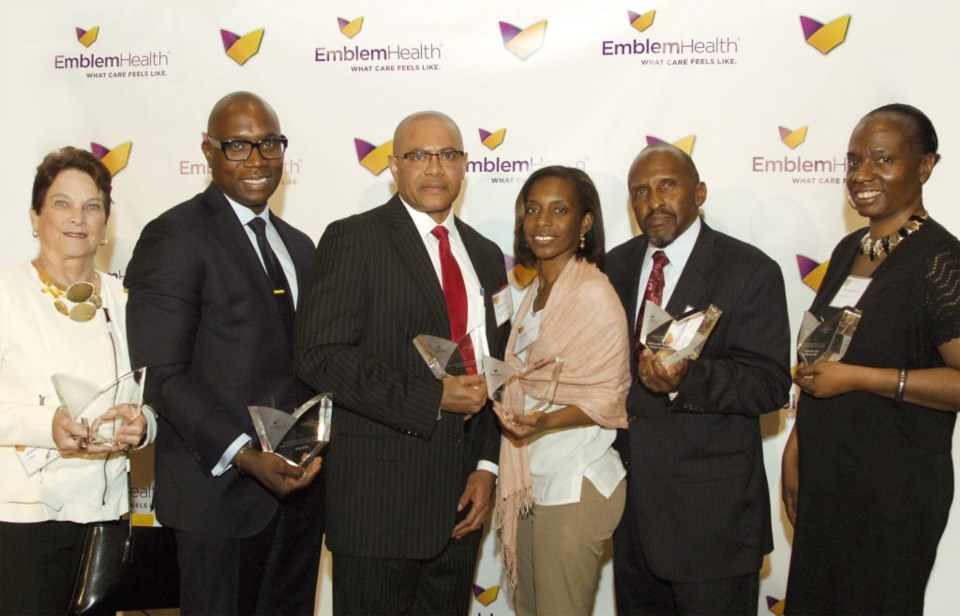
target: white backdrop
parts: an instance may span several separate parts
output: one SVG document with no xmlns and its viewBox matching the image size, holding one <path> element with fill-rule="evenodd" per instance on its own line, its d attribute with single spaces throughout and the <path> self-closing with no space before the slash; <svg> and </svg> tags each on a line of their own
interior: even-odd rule
<svg viewBox="0 0 960 616">
<path fill-rule="evenodd" d="M 537 166 L 558 163 L 583 167 L 597 183 L 604 205 L 609 249 L 635 234 L 624 183 L 628 164 L 649 138 L 686 142 L 710 190 L 703 213 L 712 226 L 760 247 L 779 262 L 784 272 L 794 329 L 814 294 L 802 281 L 797 256 L 823 262 L 841 237 L 863 223 L 843 204 L 844 151 L 850 131 L 865 111 L 892 101 L 909 102 L 926 111 L 939 130 L 943 157 L 925 191 L 928 211 L 955 233 L 960 232 L 960 213 L 946 194 L 960 151 L 958 71 L 960 6 L 950 1 L 837 0 L 696 2 L 692 0 L 472 2 L 386 2 L 225 0 L 215 3 L 130 0 L 5 2 L 5 33 L 0 42 L 6 146 L 0 149 L 7 204 L 0 230 L 0 266 L 25 261 L 37 252 L 27 218 L 33 169 L 45 153 L 62 145 L 103 146 L 117 167 L 110 241 L 100 266 L 121 276 L 142 226 L 157 214 L 203 189 L 208 179 L 199 145 L 211 104 L 236 88 L 256 91 L 275 106 L 290 142 L 285 179 L 270 207 L 317 240 L 328 222 L 384 203 L 394 188 L 381 151 L 401 117 L 420 109 L 444 110 L 460 124 L 472 163 L 457 211 L 461 217 L 511 252 L 512 207 L 520 182 Z M 786 410 L 764 418 L 765 458 L 773 501 L 775 551 L 764 564 L 758 613 L 780 610 L 792 536 L 779 502 L 779 457 L 793 416 Z M 928 590 L 927 614 L 960 614 L 960 523 L 952 516 Z M 482 590 L 502 584 L 492 536 L 488 536 L 476 582 Z M 511 614 L 507 592 L 488 604 L 473 603 L 477 614 Z M 613 613 L 609 565 L 595 613 Z M 810 39 L 828 53 L 806 42 L 801 15 L 828 25 Z M 322 610 L 330 608 L 328 580 L 321 594 Z M 806 127 L 805 139 L 780 137 Z M 503 141 L 487 138 L 504 128 Z"/>
</svg>

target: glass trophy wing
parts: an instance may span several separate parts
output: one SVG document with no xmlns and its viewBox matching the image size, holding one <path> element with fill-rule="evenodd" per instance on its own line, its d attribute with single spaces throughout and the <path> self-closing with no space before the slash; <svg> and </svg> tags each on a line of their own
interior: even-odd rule
<svg viewBox="0 0 960 616">
<path fill-rule="evenodd" d="M 798 360 L 803 365 L 810 365 L 827 361 L 838 361 L 842 359 L 848 348 L 862 314 L 860 310 L 848 306 L 843 308 L 827 308 L 827 313 L 822 320 L 809 312 L 805 312 L 800 328 L 797 347 Z"/>
<path fill-rule="evenodd" d="M 417 335 L 413 340 L 413 344 L 430 369 L 435 378 L 442 379 L 450 375 L 450 369 L 457 367 L 464 367 L 469 363 L 477 364 L 475 359 L 465 361 L 463 357 L 474 354 L 460 352 L 466 342 L 471 340 L 470 335 L 480 327 L 478 326 L 469 331 L 456 342 L 441 337 L 423 334 Z"/>
<path fill-rule="evenodd" d="M 263 451 L 275 453 L 283 457 L 290 463 L 305 466 L 329 443 L 332 414 L 332 398 L 330 392 L 314 396 L 301 405 L 291 413 L 265 406 L 249 406 L 248 410 Z"/>
<path fill-rule="evenodd" d="M 488 395 L 488 399 L 500 401 L 501 397 L 501 388 L 514 378 L 521 378 L 525 375 L 549 365 L 554 362 L 562 362 L 562 358 L 558 356 L 554 358 L 540 360 L 532 366 L 516 369 L 505 362 L 489 356 L 484 356 L 482 360 Z"/>
<path fill-rule="evenodd" d="M 110 443 L 121 420 L 117 418 L 100 422 L 99 418 L 112 407 L 125 403 L 133 403 L 142 406 L 143 396 L 147 368 L 143 367 L 124 374 L 104 385 L 98 385 L 69 374 L 58 373 L 51 376 L 51 381 L 58 396 L 61 405 L 75 421 L 91 422 L 91 439 L 98 443 Z"/>
<path fill-rule="evenodd" d="M 661 363 L 667 368 L 685 359 L 697 359 L 722 313 L 719 308 L 711 304 L 707 309 L 684 313 L 675 318 L 667 315 L 667 320 L 663 321 L 649 332 L 644 340 L 645 345 L 653 352 L 669 351 L 661 355 Z M 655 305 L 648 302 L 647 306 Z"/>
</svg>

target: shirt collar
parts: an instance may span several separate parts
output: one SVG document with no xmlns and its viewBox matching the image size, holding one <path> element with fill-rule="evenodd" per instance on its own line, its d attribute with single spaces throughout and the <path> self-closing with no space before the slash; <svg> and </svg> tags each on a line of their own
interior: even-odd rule
<svg viewBox="0 0 960 616">
<path fill-rule="evenodd" d="M 659 248 L 650 243 L 648 243 L 645 255 L 645 261 L 651 259 L 653 254 L 658 250 L 662 250 L 666 254 L 670 264 L 679 267 L 684 266 L 691 254 L 702 226 L 700 217 L 698 215 L 688 228 L 677 238 L 667 246 L 663 248 Z"/>
<path fill-rule="evenodd" d="M 416 210 L 400 197 L 400 200 L 411 217 L 421 238 L 425 238 L 432 235 L 432 231 L 435 227 L 440 226 L 447 228 L 450 237 L 458 238 L 459 234 L 455 222 L 455 218 L 451 210 L 445 219 L 442 223 L 438 223 L 427 213 Z"/>
<path fill-rule="evenodd" d="M 262 218 L 268 225 L 270 224 L 269 213 L 269 207 L 264 207 L 260 214 L 256 214 L 252 209 L 237 202 L 223 192 L 224 196 L 230 205 L 242 225 L 245 226 L 255 218 Z"/>
</svg>

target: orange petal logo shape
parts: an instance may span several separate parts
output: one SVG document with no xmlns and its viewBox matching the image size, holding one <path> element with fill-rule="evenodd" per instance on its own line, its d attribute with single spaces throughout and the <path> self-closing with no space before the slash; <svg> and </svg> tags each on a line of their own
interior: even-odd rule
<svg viewBox="0 0 960 616">
<path fill-rule="evenodd" d="M 132 147 L 132 142 L 128 141 L 117 146 L 111 149 L 96 143 L 91 143 L 91 152 L 101 161 L 113 177 L 127 166 Z"/>
<path fill-rule="evenodd" d="M 244 65 L 250 58 L 258 53 L 266 29 L 261 28 L 253 31 L 241 37 L 227 30 L 221 29 L 220 31 L 223 44 L 227 57 L 228 56 L 240 65 Z"/>
<path fill-rule="evenodd" d="M 502 128 L 492 133 L 483 129 L 479 129 L 479 133 L 482 144 L 490 150 L 494 150 L 502 144 L 505 138 L 506 128 Z"/>
<path fill-rule="evenodd" d="M 790 148 L 794 149 L 804 142 L 807 132 L 808 127 L 804 126 L 794 130 L 781 126 L 779 127 L 781 141 Z"/>
<path fill-rule="evenodd" d="M 825 24 L 808 17 L 800 16 L 801 24 L 806 42 L 825 55 L 845 41 L 851 17 L 850 15 L 845 15 Z"/>
<path fill-rule="evenodd" d="M 361 31 L 364 19 L 362 16 L 351 21 L 343 18 L 339 18 L 337 19 L 340 32 L 349 39 L 351 39 Z"/>
<path fill-rule="evenodd" d="M 475 584 L 473 586 L 473 592 L 476 600 L 484 606 L 488 606 L 492 603 L 497 600 L 500 588 L 498 585 L 485 589 Z"/>
<path fill-rule="evenodd" d="M 632 11 L 628 11 L 628 18 L 633 28 L 640 32 L 644 32 L 648 28 L 653 25 L 656 12 L 657 11 L 653 10 L 642 15 Z"/>
<path fill-rule="evenodd" d="M 378 146 L 363 140 L 354 138 L 358 161 L 360 164 L 374 175 L 379 175 L 388 165 L 388 157 L 392 151 L 393 141 L 390 140 Z"/>
<path fill-rule="evenodd" d="M 692 156 L 692 153 L 696 138 L 696 135 L 689 135 L 673 142 L 671 144 L 686 153 L 687 155 Z M 658 143 L 665 143 L 665 141 L 656 137 L 650 136 L 646 136 L 648 146 L 657 144 Z"/>
<path fill-rule="evenodd" d="M 99 31 L 99 26 L 96 26 L 88 30 L 84 30 L 79 27 L 75 28 L 78 41 L 85 47 L 90 47 L 97 39 Z"/>
<path fill-rule="evenodd" d="M 544 44 L 547 21 L 543 20 L 529 26 L 522 30 L 513 25 L 503 21 L 499 22 L 502 37 L 505 48 L 521 60 L 525 60 L 540 49 Z"/>
</svg>

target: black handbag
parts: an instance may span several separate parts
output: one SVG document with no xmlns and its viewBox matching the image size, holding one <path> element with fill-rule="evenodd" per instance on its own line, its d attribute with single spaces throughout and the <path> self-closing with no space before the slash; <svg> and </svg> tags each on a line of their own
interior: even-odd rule
<svg viewBox="0 0 960 616">
<path fill-rule="evenodd" d="M 177 563 L 176 542 L 172 528 L 134 526 L 131 519 L 88 524 L 83 548 L 72 595 L 67 609 L 69 614 L 78 615 L 179 607 L 179 568 Z"/>
</svg>

